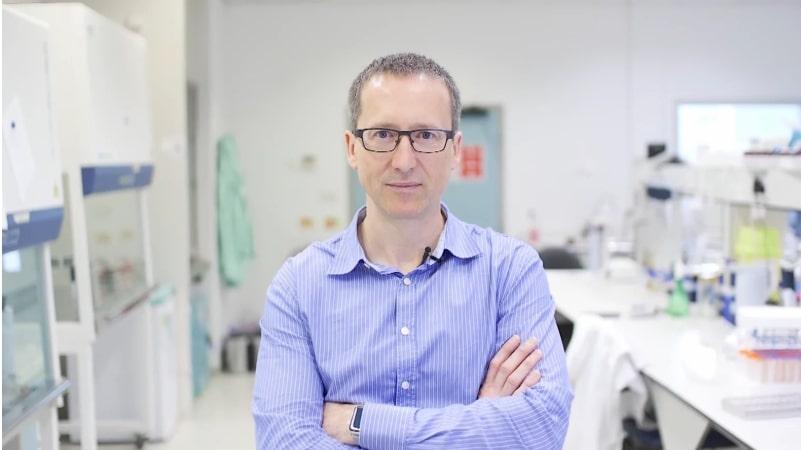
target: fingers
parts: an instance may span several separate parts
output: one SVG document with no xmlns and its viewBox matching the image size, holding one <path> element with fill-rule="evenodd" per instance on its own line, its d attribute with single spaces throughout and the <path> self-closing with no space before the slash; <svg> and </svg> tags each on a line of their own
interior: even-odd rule
<svg viewBox="0 0 801 450">
<path fill-rule="evenodd" d="M 521 386 L 525 379 L 531 372 L 537 362 L 542 358 L 542 351 L 538 349 L 530 353 L 507 378 L 501 390 L 502 395 L 511 395 Z"/>
<path fill-rule="evenodd" d="M 520 336 L 514 335 L 507 340 L 492 359 L 490 362 L 487 374 L 485 378 L 484 384 L 493 384 L 497 375 L 498 371 L 501 366 L 514 351 L 519 347 L 520 341 Z"/>
<path fill-rule="evenodd" d="M 533 337 L 521 345 L 499 366 L 498 372 L 494 380 L 495 385 L 498 389 L 502 389 L 506 385 L 509 378 L 527 357 L 528 357 L 536 350 L 538 342 Z M 511 394 L 520 384 L 528 372 L 527 370 L 517 381 L 517 383 L 506 395 Z"/>
<path fill-rule="evenodd" d="M 519 335 L 514 335 L 506 341 L 490 362 L 487 374 L 479 392 L 479 398 L 493 398 L 512 395 L 522 392 L 538 383 L 542 375 L 534 368 L 543 357 L 543 353 L 538 347 L 538 342 L 534 337 L 522 344 Z"/>
<path fill-rule="evenodd" d="M 537 384 L 541 378 L 541 373 L 537 370 L 533 370 L 525 379 L 521 385 L 518 389 L 514 391 L 513 395 L 521 393 Z"/>
<path fill-rule="evenodd" d="M 516 392 L 522 385 L 531 372 L 535 365 L 539 362 L 542 357 L 542 351 L 538 349 L 529 354 L 513 372 L 507 378 L 505 383 L 501 391 L 502 395 L 510 395 Z"/>
</svg>

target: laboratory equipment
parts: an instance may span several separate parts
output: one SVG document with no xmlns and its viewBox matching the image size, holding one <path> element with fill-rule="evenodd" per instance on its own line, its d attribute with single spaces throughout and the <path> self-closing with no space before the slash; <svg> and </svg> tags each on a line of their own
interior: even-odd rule
<svg viewBox="0 0 801 450">
<path fill-rule="evenodd" d="M 64 166 L 65 224 L 61 238 L 53 245 L 53 268 L 56 290 L 56 314 L 67 376 L 80 385 L 76 395 L 70 397 L 60 429 L 84 449 L 94 449 L 98 442 L 128 442 L 140 445 L 143 441 L 163 439 L 173 432 L 177 399 L 177 371 L 161 367 L 175 345 L 172 304 L 172 290 L 161 290 L 153 278 L 150 251 L 147 190 L 154 176 L 146 43 L 143 37 L 78 3 L 19 4 L 14 7 L 49 24 L 55 41 L 49 60 L 54 77 L 53 95 L 58 127 L 58 137 Z M 165 364 L 175 364 L 175 358 Z"/>
<path fill-rule="evenodd" d="M 786 383 L 801 384 L 801 309 L 771 306 L 739 306 L 737 312 L 737 328 L 736 333 L 741 366 L 750 377 L 763 383 Z"/>
<path fill-rule="evenodd" d="M 784 235 L 784 243 L 781 262 L 780 260 L 781 277 L 779 288 L 780 288 L 781 302 L 784 306 L 801 306 L 799 302 L 801 299 L 799 289 L 801 286 L 801 261 L 801 211 L 793 211 L 788 214 L 787 226 Z"/>
<path fill-rule="evenodd" d="M 793 393 L 791 394 L 757 395 L 753 396 L 733 397 L 722 399 L 722 404 L 724 409 L 746 419 L 756 420 L 757 419 L 775 419 L 801 416 L 801 393 Z"/>
<path fill-rule="evenodd" d="M 57 369 L 57 350 L 53 332 L 55 320 L 48 243 L 58 236 L 63 218 L 63 204 L 60 161 L 54 139 L 50 94 L 51 83 L 47 60 L 52 38 L 46 25 L 3 6 L 3 209 L 2 358 L 2 425 L 3 445 L 49 449 L 58 448 L 58 439 L 55 404 L 69 387 L 69 382 L 62 380 Z"/>
</svg>

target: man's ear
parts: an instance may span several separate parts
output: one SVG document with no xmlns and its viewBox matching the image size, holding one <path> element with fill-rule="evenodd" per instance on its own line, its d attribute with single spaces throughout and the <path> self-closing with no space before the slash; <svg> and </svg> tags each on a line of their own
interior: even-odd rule
<svg viewBox="0 0 801 450">
<path fill-rule="evenodd" d="M 349 165 L 352 169 L 357 170 L 357 166 L 356 149 L 358 142 L 356 137 L 350 130 L 346 130 L 344 134 L 345 147 L 346 151 L 346 157 Z"/>
<path fill-rule="evenodd" d="M 451 170 L 455 169 L 460 166 L 462 155 L 463 135 L 461 131 L 457 131 L 453 138 L 453 143 L 454 157 L 451 166 Z"/>
</svg>

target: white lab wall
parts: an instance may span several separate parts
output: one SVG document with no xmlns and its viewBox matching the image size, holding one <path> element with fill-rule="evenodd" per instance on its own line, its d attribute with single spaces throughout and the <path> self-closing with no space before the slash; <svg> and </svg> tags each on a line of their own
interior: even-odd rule
<svg viewBox="0 0 801 450">
<path fill-rule="evenodd" d="M 329 214 L 339 217 L 343 226 L 348 222 L 347 173 L 341 136 L 345 125 L 346 93 L 352 78 L 375 56 L 406 50 L 425 53 L 444 65 L 455 76 L 466 104 L 501 105 L 503 112 L 503 205 L 506 233 L 523 237 L 531 226 L 538 227 L 545 242 L 559 243 L 576 234 L 604 201 L 619 215 L 630 202 L 634 185 L 632 163 L 644 154 L 647 141 L 673 141 L 673 113 L 678 99 L 783 99 L 801 96 L 801 64 L 793 55 L 801 54 L 801 1 L 718 0 L 700 3 L 679 1 L 467 2 L 407 2 L 373 1 L 307 2 L 210 0 L 219 10 L 211 19 L 220 34 L 211 44 L 217 59 L 210 68 L 218 73 L 210 82 L 218 87 L 219 129 L 233 132 L 238 141 L 254 225 L 257 256 L 244 285 L 224 293 L 225 323 L 256 320 L 262 311 L 265 288 L 286 256 L 309 241 L 331 235 L 321 223 Z M 300 229 L 301 216 L 313 218 L 312 230 Z M 300 161 L 309 154 L 317 161 L 310 169 Z"/>
<path fill-rule="evenodd" d="M 206 276 L 206 284 L 209 301 L 210 332 L 212 340 L 212 354 L 219 355 L 222 341 L 227 329 L 221 299 L 222 293 L 220 285 L 217 245 L 216 198 L 216 139 L 225 131 L 222 126 L 220 88 L 219 80 L 221 72 L 219 61 L 221 53 L 214 48 L 220 45 L 219 28 L 222 5 L 219 0 L 194 0 L 187 3 L 187 49 L 186 68 L 188 81 L 197 87 L 197 110 L 196 137 L 197 167 L 189 170 L 196 170 L 197 182 L 197 214 L 201 219 L 197 225 L 198 239 L 198 255 L 210 263 L 210 269 Z M 218 367 L 220 362 L 218 358 L 212 358 L 212 367 Z"/>
<path fill-rule="evenodd" d="M 625 116 L 625 17 L 622 5 L 569 5 L 514 3 L 505 9 L 488 2 L 425 4 L 425 15 L 415 7 L 400 7 L 393 3 L 344 2 L 335 4 L 304 3 L 295 5 L 258 3 L 233 4 L 224 10 L 222 51 L 225 71 L 223 85 L 226 123 L 239 140 L 256 236 L 257 257 L 245 284 L 229 297 L 232 321 L 252 319 L 261 313 L 265 288 L 284 258 L 296 247 L 331 234 L 320 225 L 325 216 L 336 213 L 347 224 L 347 169 L 343 152 L 346 94 L 351 80 L 374 56 L 409 49 L 429 55 L 447 67 L 461 88 L 464 103 L 499 105 L 503 108 L 504 221 L 509 234 L 523 235 L 528 227 L 528 210 L 534 210 L 543 233 L 558 241 L 578 230 L 600 198 L 624 198 L 628 189 Z M 314 170 L 298 170 L 302 156 L 312 154 L 318 161 Z M 316 227 L 311 231 L 299 230 L 300 216 L 312 216 Z M 613 173 L 599 170 L 612 164 L 621 168 Z M 565 207 L 563 198 L 570 198 L 571 207 Z"/>
<path fill-rule="evenodd" d="M 702 4 L 690 3 L 674 5 L 668 2 L 637 2 L 632 9 L 632 82 L 630 87 L 632 102 L 632 141 L 639 157 L 647 141 L 664 141 L 675 149 L 676 104 L 682 101 L 801 101 L 801 62 L 797 56 L 801 54 L 801 1 L 715 1 Z"/>
</svg>

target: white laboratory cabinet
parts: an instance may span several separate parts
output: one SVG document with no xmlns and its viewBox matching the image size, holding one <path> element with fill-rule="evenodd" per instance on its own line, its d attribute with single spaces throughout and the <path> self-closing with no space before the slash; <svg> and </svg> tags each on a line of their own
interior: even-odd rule
<svg viewBox="0 0 801 450">
<path fill-rule="evenodd" d="M 36 17 L 48 23 L 54 38 L 51 59 L 53 66 L 54 107 L 58 118 L 57 124 L 59 145 L 68 149 L 67 154 L 71 163 L 93 166 L 135 165 L 149 162 L 152 143 L 152 132 L 147 75 L 147 47 L 143 37 L 104 17 L 85 6 L 77 3 L 15 5 L 14 8 Z"/>
<path fill-rule="evenodd" d="M 51 41 L 48 28 L 45 24 L 3 7 L 2 41 L 3 45 L 3 131 L 3 197 L 2 362 L 2 432 L 4 449 L 53 449 L 58 447 L 56 404 L 70 385 L 59 376 L 56 343 L 54 337 L 55 315 L 48 243 L 58 236 L 63 218 L 63 201 L 60 163 L 53 132 L 53 119 L 50 100 L 51 91 L 47 57 Z"/>
<path fill-rule="evenodd" d="M 171 289 L 159 289 L 152 273 L 146 191 L 155 173 L 151 155 L 153 143 L 147 71 L 147 45 L 142 36 L 78 3 L 16 4 L 17 9 L 49 24 L 54 44 L 50 54 L 57 135 L 64 168 L 66 206 L 64 231 L 52 249 L 53 270 L 58 336 L 67 357 L 66 370 L 78 393 L 71 397 L 60 429 L 85 449 L 94 449 L 98 442 L 142 444 L 146 441 L 164 440 L 174 431 L 177 399 L 177 377 L 172 367 L 164 367 L 163 353 L 174 352 L 174 339 L 164 338 L 174 334 Z"/>
</svg>

